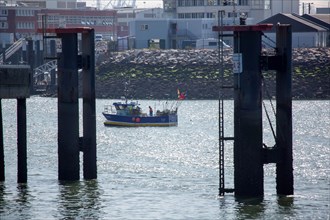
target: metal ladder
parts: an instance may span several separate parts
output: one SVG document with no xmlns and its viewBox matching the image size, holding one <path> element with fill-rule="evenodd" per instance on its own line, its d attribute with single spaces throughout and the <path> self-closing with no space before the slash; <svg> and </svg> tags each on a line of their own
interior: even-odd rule
<svg viewBox="0 0 330 220">
<path fill-rule="evenodd" d="M 225 141 L 228 140 L 234 140 L 234 138 L 232 137 L 225 137 L 224 134 L 224 99 L 223 90 L 226 89 L 232 89 L 235 87 L 231 86 L 225 86 L 224 83 L 224 55 L 223 44 L 219 42 L 222 42 L 223 42 L 223 31 L 219 31 L 219 41 L 218 47 L 219 51 L 219 82 L 220 86 L 219 99 L 219 107 L 218 105 L 219 111 L 219 196 L 224 196 L 225 192 L 229 193 L 234 192 L 234 189 L 231 189 L 225 188 L 225 170 L 224 172 L 225 166 Z M 219 16 L 219 25 L 223 26 L 223 19 L 224 11 L 219 11 L 218 18 Z"/>
<path fill-rule="evenodd" d="M 223 95 L 222 98 L 219 99 L 219 195 L 222 196 L 224 195 L 225 191 L 225 185 L 224 166 L 224 108 L 224 104 Z"/>
</svg>

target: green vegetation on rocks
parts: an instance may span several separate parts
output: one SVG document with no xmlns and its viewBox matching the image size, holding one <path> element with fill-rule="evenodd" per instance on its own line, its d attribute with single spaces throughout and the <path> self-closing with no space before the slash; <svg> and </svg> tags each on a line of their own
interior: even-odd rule
<svg viewBox="0 0 330 220">
<path fill-rule="evenodd" d="M 189 99 L 218 99 L 219 95 L 219 56 L 217 50 L 132 50 L 129 51 L 105 54 L 99 57 L 98 64 L 96 70 L 96 96 L 99 98 L 112 98 L 116 99 L 124 95 L 124 84 L 128 82 L 129 96 L 136 99 L 175 99 L 177 95 L 176 92 L 177 88 L 183 91 L 187 91 Z M 293 75 L 292 79 L 293 99 L 330 99 L 330 48 L 302 48 L 293 50 Z M 224 62 L 223 69 L 225 85 L 232 85 L 233 76 L 232 75 L 231 50 L 224 50 Z M 271 96 L 275 96 L 275 81 L 276 75 L 275 71 L 267 71 L 263 73 L 266 87 Z M 226 90 L 224 96 L 229 99 L 233 97 L 233 91 Z"/>
</svg>

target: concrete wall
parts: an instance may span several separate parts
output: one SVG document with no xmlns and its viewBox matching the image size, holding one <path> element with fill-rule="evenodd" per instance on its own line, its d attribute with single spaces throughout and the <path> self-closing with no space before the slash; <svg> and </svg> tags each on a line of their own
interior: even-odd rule
<svg viewBox="0 0 330 220">
<path fill-rule="evenodd" d="M 169 29 L 170 25 L 169 20 L 153 20 L 146 19 L 142 20 L 138 20 L 130 22 L 130 30 L 131 36 L 135 36 L 135 48 L 148 48 L 148 40 L 153 39 L 164 39 L 166 42 L 166 46 L 165 44 L 166 49 L 169 49 Z"/>
</svg>

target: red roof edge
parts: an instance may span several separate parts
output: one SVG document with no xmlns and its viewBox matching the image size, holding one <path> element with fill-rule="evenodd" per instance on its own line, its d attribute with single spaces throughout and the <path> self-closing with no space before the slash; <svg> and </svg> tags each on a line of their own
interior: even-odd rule
<svg viewBox="0 0 330 220">
<path fill-rule="evenodd" d="M 57 34 L 74 33 L 87 33 L 94 29 L 93 28 L 87 27 L 76 27 L 74 28 L 48 28 L 44 29 L 38 28 L 37 31 L 39 33 L 53 33 Z"/>
</svg>

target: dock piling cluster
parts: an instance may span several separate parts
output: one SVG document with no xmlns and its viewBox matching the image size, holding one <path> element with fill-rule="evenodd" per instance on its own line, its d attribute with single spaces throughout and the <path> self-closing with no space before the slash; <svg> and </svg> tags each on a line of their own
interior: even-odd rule
<svg viewBox="0 0 330 220">
<path fill-rule="evenodd" d="M 90 28 L 58 28 L 56 29 L 42 30 L 42 33 L 49 33 L 56 34 L 52 36 L 46 35 L 43 38 L 59 38 L 61 41 L 62 49 L 61 53 L 55 54 L 55 41 L 51 40 L 51 54 L 56 55 L 52 58 L 58 60 L 58 137 L 58 179 L 68 181 L 79 180 L 80 167 L 79 158 L 80 151 L 83 151 L 83 171 L 84 179 L 97 179 L 96 152 L 96 121 L 95 98 L 95 60 L 94 29 Z M 18 160 L 17 183 L 27 183 L 27 142 L 26 109 L 26 98 L 30 97 L 32 85 L 33 85 L 32 69 L 30 65 L 0 65 L 0 181 L 5 181 L 5 175 L 4 144 L 2 110 L 1 99 L 17 99 L 17 157 Z M 81 69 L 82 76 L 83 108 L 83 137 L 79 137 L 79 130 L 78 69 Z M 28 63 L 34 64 L 33 44 L 28 42 L 28 50 L 30 53 L 26 54 Z M 80 33 L 82 41 L 81 50 L 81 54 L 78 54 L 78 36 Z M 41 51 L 43 46 L 40 43 L 37 51 Z"/>
<path fill-rule="evenodd" d="M 225 192 L 235 192 L 235 196 L 240 197 L 259 197 L 264 195 L 264 176 L 263 165 L 269 163 L 276 163 L 276 172 L 277 194 L 282 195 L 293 195 L 292 130 L 292 43 L 291 45 L 292 34 L 291 25 L 280 24 L 276 26 L 276 54 L 272 56 L 263 56 L 261 52 L 262 48 L 262 38 L 263 32 L 272 28 L 272 24 L 258 24 L 260 25 L 216 26 L 212 29 L 221 33 L 225 31 L 233 31 L 234 43 L 234 56 L 243 58 L 234 64 L 233 90 L 234 88 L 234 139 L 220 137 L 220 141 L 229 140 L 234 140 L 234 190 L 227 190 L 224 185 L 224 170 L 221 171 L 222 175 L 220 181 L 219 195 L 223 196 Z M 263 103 L 262 86 L 262 70 L 276 70 L 276 123 L 275 146 L 268 147 L 263 144 L 262 101 Z M 223 160 L 220 161 L 220 168 L 224 169 L 224 164 L 221 164 Z M 220 157 L 224 152 L 219 152 Z M 223 110 L 218 111 L 223 114 Z M 224 118 L 221 114 L 219 117 Z M 223 131 L 224 127 L 219 130 Z M 236 71 L 240 69 L 243 71 Z"/>
</svg>

